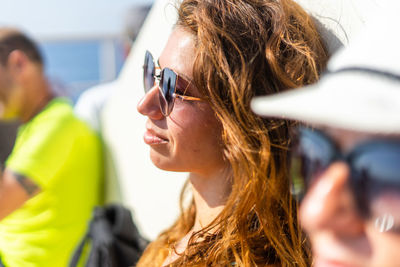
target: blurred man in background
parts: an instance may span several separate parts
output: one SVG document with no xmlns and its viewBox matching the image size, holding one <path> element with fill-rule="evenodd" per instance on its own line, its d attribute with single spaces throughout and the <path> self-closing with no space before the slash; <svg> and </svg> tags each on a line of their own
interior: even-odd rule
<svg viewBox="0 0 400 267">
<path fill-rule="evenodd" d="M 69 104 L 63 99 L 54 97 L 44 75 L 42 57 L 35 43 L 16 29 L 0 28 L 0 120 L 19 119 L 22 123 L 13 150 L 6 162 L 4 172 L 0 172 L 0 258 L 3 266 L 66 266 L 74 249 L 86 231 L 93 207 L 100 203 L 102 170 L 101 163 L 101 148 L 97 135 L 90 130 L 88 126 L 75 117 Z"/>
</svg>

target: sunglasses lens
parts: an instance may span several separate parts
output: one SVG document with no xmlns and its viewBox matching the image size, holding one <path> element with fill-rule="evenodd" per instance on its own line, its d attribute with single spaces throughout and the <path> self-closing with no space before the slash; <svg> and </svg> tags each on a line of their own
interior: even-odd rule
<svg viewBox="0 0 400 267">
<path fill-rule="evenodd" d="M 146 94 L 154 85 L 155 81 L 154 75 L 155 77 L 155 66 L 153 58 L 151 54 L 147 51 L 145 55 L 144 70 L 143 76 L 144 88 Z"/>
<path fill-rule="evenodd" d="M 300 129 L 298 139 L 294 147 L 291 165 L 292 189 L 292 194 L 296 196 L 300 201 L 302 199 L 307 189 L 312 183 L 327 167 L 333 159 L 335 150 L 333 144 L 324 136 L 318 132 L 307 129 Z"/>
<path fill-rule="evenodd" d="M 362 215 L 371 216 L 378 225 L 381 231 L 385 231 L 396 223 L 400 224 L 400 211 L 398 208 L 400 205 L 400 144 L 390 143 L 374 143 L 365 146 L 356 151 L 351 159 L 352 171 L 352 177 L 351 182 Z"/>
<path fill-rule="evenodd" d="M 160 99 L 160 107 L 162 112 L 164 116 L 168 116 L 171 112 L 173 108 L 174 100 L 173 93 L 174 95 L 175 89 L 176 79 L 177 79 L 176 75 L 171 69 L 167 68 L 163 69 L 161 76 L 160 85 L 160 87 L 161 93 L 159 97 Z"/>
<path fill-rule="evenodd" d="M 169 114 L 168 110 L 168 106 L 169 106 L 167 101 L 161 91 L 161 89 L 159 95 L 159 99 L 160 109 L 161 111 L 164 116 L 168 116 Z"/>
</svg>

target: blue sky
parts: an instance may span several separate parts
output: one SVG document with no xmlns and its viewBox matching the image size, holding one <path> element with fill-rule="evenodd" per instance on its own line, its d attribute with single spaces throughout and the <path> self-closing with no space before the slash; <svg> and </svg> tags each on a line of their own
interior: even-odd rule
<svg viewBox="0 0 400 267">
<path fill-rule="evenodd" d="M 67 36 L 71 35 L 76 36 L 112 34 L 117 34 L 123 30 L 125 13 L 128 8 L 135 5 L 152 3 L 154 0 L 1 0 L 0 5 L 0 25 L 16 26 L 23 29 L 30 34 L 41 38 Z"/>
</svg>

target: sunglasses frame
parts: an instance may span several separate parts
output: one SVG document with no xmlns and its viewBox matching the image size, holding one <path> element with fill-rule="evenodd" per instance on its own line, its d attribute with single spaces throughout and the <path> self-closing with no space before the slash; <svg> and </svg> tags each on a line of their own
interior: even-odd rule
<svg viewBox="0 0 400 267">
<path fill-rule="evenodd" d="M 144 90 L 146 94 L 155 86 L 157 85 L 159 92 L 159 104 L 161 113 L 166 117 L 169 116 L 173 109 L 175 100 L 177 98 L 184 100 L 191 101 L 203 101 L 203 99 L 197 97 L 176 93 L 177 87 L 184 88 L 183 92 L 186 92 L 189 88 L 193 88 L 194 84 L 177 73 L 173 70 L 169 68 L 161 68 L 155 64 L 154 59 L 151 53 L 146 50 L 145 57 L 145 61 L 143 67 L 144 72 L 143 75 Z M 175 77 L 174 79 L 175 81 L 171 88 L 173 88 L 173 92 L 169 94 L 169 98 L 164 92 L 163 88 L 164 77 L 165 73 L 172 73 Z M 151 72 L 153 86 L 150 86 L 148 81 L 149 61 L 154 66 Z M 163 105 L 161 101 L 165 102 Z"/>
<path fill-rule="evenodd" d="M 400 193 L 400 174 L 397 182 L 392 179 L 388 181 L 379 178 L 377 179 L 369 179 L 354 166 L 357 159 L 371 151 L 377 151 L 380 149 L 384 149 L 391 152 L 395 151 L 400 153 L 400 142 L 398 141 L 375 139 L 360 143 L 351 150 L 345 153 L 342 152 L 332 138 L 328 136 L 321 131 L 303 127 L 299 127 L 296 140 L 293 145 L 292 165 L 294 159 L 298 157 L 300 153 L 298 153 L 302 146 L 299 139 L 304 138 L 314 138 L 312 137 L 304 137 L 312 135 L 317 136 L 323 140 L 330 149 L 331 154 L 326 156 L 327 160 L 321 168 L 315 173 L 318 170 L 314 170 L 314 173 L 308 173 L 308 177 L 304 177 L 307 175 L 301 175 L 297 176 L 298 181 L 293 181 L 295 178 L 292 172 L 292 187 L 296 185 L 293 184 L 300 182 L 304 189 L 301 193 L 297 192 L 293 192 L 301 203 L 302 198 L 306 195 L 309 188 L 315 180 L 321 174 L 333 163 L 339 161 L 344 162 L 350 167 L 350 175 L 348 183 L 353 193 L 353 196 L 357 205 L 359 214 L 365 218 L 369 218 L 370 214 L 368 189 L 370 188 L 368 183 L 374 183 L 378 185 L 396 185 Z"/>
</svg>

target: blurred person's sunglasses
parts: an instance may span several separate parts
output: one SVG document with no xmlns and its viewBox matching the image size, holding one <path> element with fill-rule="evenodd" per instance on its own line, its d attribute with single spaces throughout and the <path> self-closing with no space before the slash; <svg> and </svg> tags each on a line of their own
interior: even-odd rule
<svg viewBox="0 0 400 267">
<path fill-rule="evenodd" d="M 350 178 L 348 184 L 352 191 L 359 214 L 366 219 L 372 219 L 376 227 L 381 231 L 400 231 L 400 140 L 392 140 L 382 139 L 370 140 L 360 144 L 350 151 L 344 154 L 339 149 L 336 143 L 329 137 L 319 130 L 304 128 L 300 128 L 297 133 L 293 146 L 291 167 L 292 185 L 292 193 L 301 201 L 314 181 L 328 168 L 331 163 L 338 161 L 346 162 L 350 169 Z"/>
<path fill-rule="evenodd" d="M 192 82 L 187 80 L 169 68 L 163 68 L 162 70 L 158 67 L 156 67 L 152 54 L 148 51 L 146 51 L 144 64 L 143 68 L 144 70 L 143 75 L 144 89 L 147 94 L 156 84 L 159 90 L 159 103 L 161 112 L 164 116 L 168 116 L 172 112 L 174 104 L 176 98 L 179 98 L 183 100 L 196 101 L 201 101 L 201 98 L 185 95 L 186 91 L 190 88 L 194 86 Z M 158 71 L 160 73 L 155 73 Z"/>
</svg>

